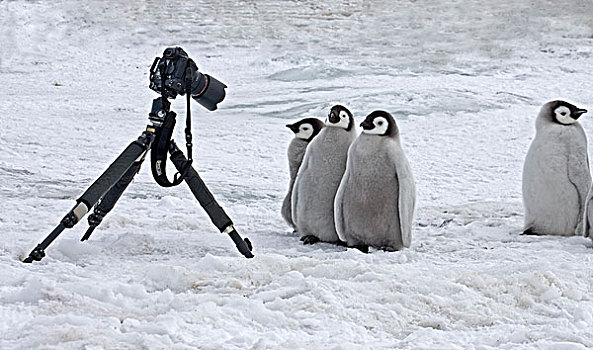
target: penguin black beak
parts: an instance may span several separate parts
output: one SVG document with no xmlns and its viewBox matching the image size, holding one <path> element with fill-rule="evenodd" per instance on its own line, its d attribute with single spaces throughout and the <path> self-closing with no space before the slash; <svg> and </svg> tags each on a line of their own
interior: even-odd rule
<svg viewBox="0 0 593 350">
<path fill-rule="evenodd" d="M 340 121 L 340 117 L 334 113 L 331 113 L 328 117 L 329 122 L 334 124 L 339 122 Z"/>
<path fill-rule="evenodd" d="M 571 117 L 576 120 L 577 119 L 583 114 L 587 113 L 587 110 L 585 109 L 577 109 L 572 113 Z"/>
<path fill-rule="evenodd" d="M 374 128 L 374 124 L 372 122 L 365 120 L 359 125 L 365 130 L 370 130 Z"/>
<path fill-rule="evenodd" d="M 296 133 L 300 130 L 299 129 L 296 125 L 292 124 L 288 124 L 285 126 L 295 133 Z"/>
</svg>

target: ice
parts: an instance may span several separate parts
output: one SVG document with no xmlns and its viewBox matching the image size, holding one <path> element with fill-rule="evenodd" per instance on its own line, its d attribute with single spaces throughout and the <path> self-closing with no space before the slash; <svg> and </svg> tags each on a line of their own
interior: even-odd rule
<svg viewBox="0 0 593 350">
<path fill-rule="evenodd" d="M 593 241 L 583 237 L 522 237 L 521 176 L 523 160 L 535 131 L 534 118 L 543 102 L 561 98 L 593 111 L 593 4 L 587 0 L 466 2 L 462 1 L 219 1 L 167 2 L 147 0 L 136 2 L 0 1 L 0 213 L 0 349 L 593 349 Z M 280 208 L 288 181 L 286 150 L 292 135 L 283 125 L 303 117 L 325 118 L 333 102 L 348 106 L 359 123 L 373 109 L 386 109 L 396 117 L 417 184 L 417 204 L 412 248 L 395 253 L 372 250 L 370 254 L 325 244 L 304 247 L 281 219 Z M 157 187 L 146 163 L 119 202 L 87 242 L 79 242 L 87 227 L 86 221 L 62 233 L 48 249 L 43 261 L 29 265 L 20 261 L 55 227 L 80 195 L 144 128 L 154 93 L 148 87 L 148 71 L 154 57 L 172 45 L 181 45 L 203 71 L 228 85 L 226 100 L 212 113 L 193 102 L 194 165 L 239 231 L 253 242 L 255 259 L 243 259 L 227 236 L 218 232 L 184 184 L 168 189 Z M 171 106 L 178 114 L 175 138 L 182 149 L 185 100 L 178 98 Z M 589 115 L 580 119 L 586 131 L 593 128 Z"/>
</svg>

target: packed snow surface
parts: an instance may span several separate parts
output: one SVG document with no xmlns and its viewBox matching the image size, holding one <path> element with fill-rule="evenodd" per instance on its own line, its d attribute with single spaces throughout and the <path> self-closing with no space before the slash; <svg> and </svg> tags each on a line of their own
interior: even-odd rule
<svg viewBox="0 0 593 350">
<path fill-rule="evenodd" d="M 593 4 L 590 0 L 396 1 L 238 1 L 0 1 L 0 349 L 582 349 L 593 348 L 593 243 L 585 237 L 522 237 L 521 175 L 523 160 L 535 132 L 534 119 L 542 103 L 561 98 L 593 112 Z M 309 115 L 324 119 L 333 103 L 349 106 L 359 124 L 370 111 L 381 108 L 394 114 L 416 179 L 417 205 L 411 248 L 398 252 L 362 252 L 326 244 L 303 246 L 281 218 L 280 209 L 289 179 L 286 150 L 292 134 L 284 125 Z M 154 93 L 148 87 L 148 70 L 154 58 L 173 45 L 183 46 L 200 68 L 228 85 L 227 98 L 214 113 L 193 102 L 194 164 L 239 231 L 253 242 L 255 259 L 243 259 L 227 236 L 218 232 L 185 185 L 169 189 L 159 187 L 151 177 L 148 161 L 116 206 L 88 242 L 79 242 L 87 227 L 86 221 L 60 234 L 40 263 L 24 264 L 20 261 L 54 228 L 88 186 L 145 127 Z M 172 106 L 179 115 L 175 137 L 183 148 L 184 99 L 179 97 Z M 580 121 L 589 134 L 593 128 L 591 112 Z"/>
</svg>

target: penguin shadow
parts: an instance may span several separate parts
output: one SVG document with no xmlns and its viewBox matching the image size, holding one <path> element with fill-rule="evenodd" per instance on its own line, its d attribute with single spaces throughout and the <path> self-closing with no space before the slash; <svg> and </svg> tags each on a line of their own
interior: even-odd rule
<svg viewBox="0 0 593 350">
<path fill-rule="evenodd" d="M 593 240 L 586 236 L 582 235 L 578 235 L 566 236 L 562 235 L 542 234 L 538 233 L 531 229 L 528 229 L 523 231 L 519 230 L 510 234 L 515 238 L 515 242 L 528 243 L 534 243 L 557 242 L 562 241 L 566 242 L 570 245 L 583 246 L 588 249 L 593 249 Z"/>
<path fill-rule="evenodd" d="M 344 245 L 333 243 L 320 241 L 315 243 L 305 243 L 300 237 L 298 241 L 302 244 L 296 244 L 299 250 L 303 252 L 312 252 L 318 250 L 328 253 L 342 253 L 347 251 L 349 248 Z"/>
<path fill-rule="evenodd" d="M 320 241 L 318 237 L 310 235 L 304 236 L 299 239 L 303 246 L 314 246 L 319 247 L 323 246 L 324 250 L 339 251 L 343 252 L 354 249 L 361 252 L 365 254 L 369 254 L 377 251 L 390 252 L 394 252 L 404 250 L 402 249 L 398 250 L 388 246 L 380 247 L 372 247 L 368 245 L 361 244 L 357 245 L 348 245 L 345 241 L 331 242 L 324 242 Z M 291 234 L 298 235 L 297 231 L 293 231 Z"/>
<path fill-rule="evenodd" d="M 346 242 L 342 241 L 337 241 L 339 242 L 331 243 L 326 243 L 326 244 L 338 247 L 349 248 L 356 249 L 362 252 L 363 253 L 368 254 L 369 252 L 369 248 L 371 248 L 367 245 L 356 245 L 348 246 Z M 311 235 L 307 235 L 300 238 L 300 240 L 303 244 L 304 245 L 311 245 L 316 244 L 321 242 L 319 238 L 315 236 Z"/>
</svg>

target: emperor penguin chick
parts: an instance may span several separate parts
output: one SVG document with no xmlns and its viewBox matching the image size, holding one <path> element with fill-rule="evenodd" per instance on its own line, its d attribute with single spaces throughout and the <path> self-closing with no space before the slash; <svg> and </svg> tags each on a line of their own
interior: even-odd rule
<svg viewBox="0 0 593 350">
<path fill-rule="evenodd" d="M 587 111 L 564 101 L 550 101 L 543 105 L 536 119 L 536 135 L 530 146 L 524 163 L 522 184 L 523 200 L 525 211 L 524 234 L 547 235 L 568 235 L 582 234 L 585 205 L 591 182 L 589 166 L 586 134 L 577 119 Z"/>
<path fill-rule="evenodd" d="M 292 219 L 292 209 L 291 205 L 292 191 L 296 178 L 297 173 L 302 162 L 306 148 L 309 143 L 321 130 L 325 125 L 322 121 L 316 118 L 304 118 L 295 123 L 286 125 L 294 134 L 294 137 L 289 144 L 287 153 L 289 165 L 290 179 L 288 191 L 283 201 L 281 211 L 282 216 L 287 223 L 294 229 L 295 225 Z"/>
<path fill-rule="evenodd" d="M 302 164 L 298 172 L 292 194 L 292 215 L 296 230 L 305 244 L 313 244 L 319 241 L 339 243 L 339 239 L 335 229 L 333 210 L 333 205 L 336 192 L 346 166 L 347 150 L 356 137 L 356 132 L 352 113 L 342 105 L 336 105 L 331 108 L 330 113 L 326 121 L 326 125 L 310 143 L 306 150 Z"/>
<path fill-rule="evenodd" d="M 401 146 L 398 127 L 392 115 L 384 111 L 373 111 L 361 124 L 363 130 L 360 136 L 354 141 L 348 153 L 347 166 L 335 199 L 335 217 L 336 229 L 341 240 L 345 241 L 348 246 L 358 248 L 366 252 L 369 246 L 389 251 L 400 250 L 411 245 L 411 232 L 415 203 L 415 181 L 408 161 Z"/>
</svg>

